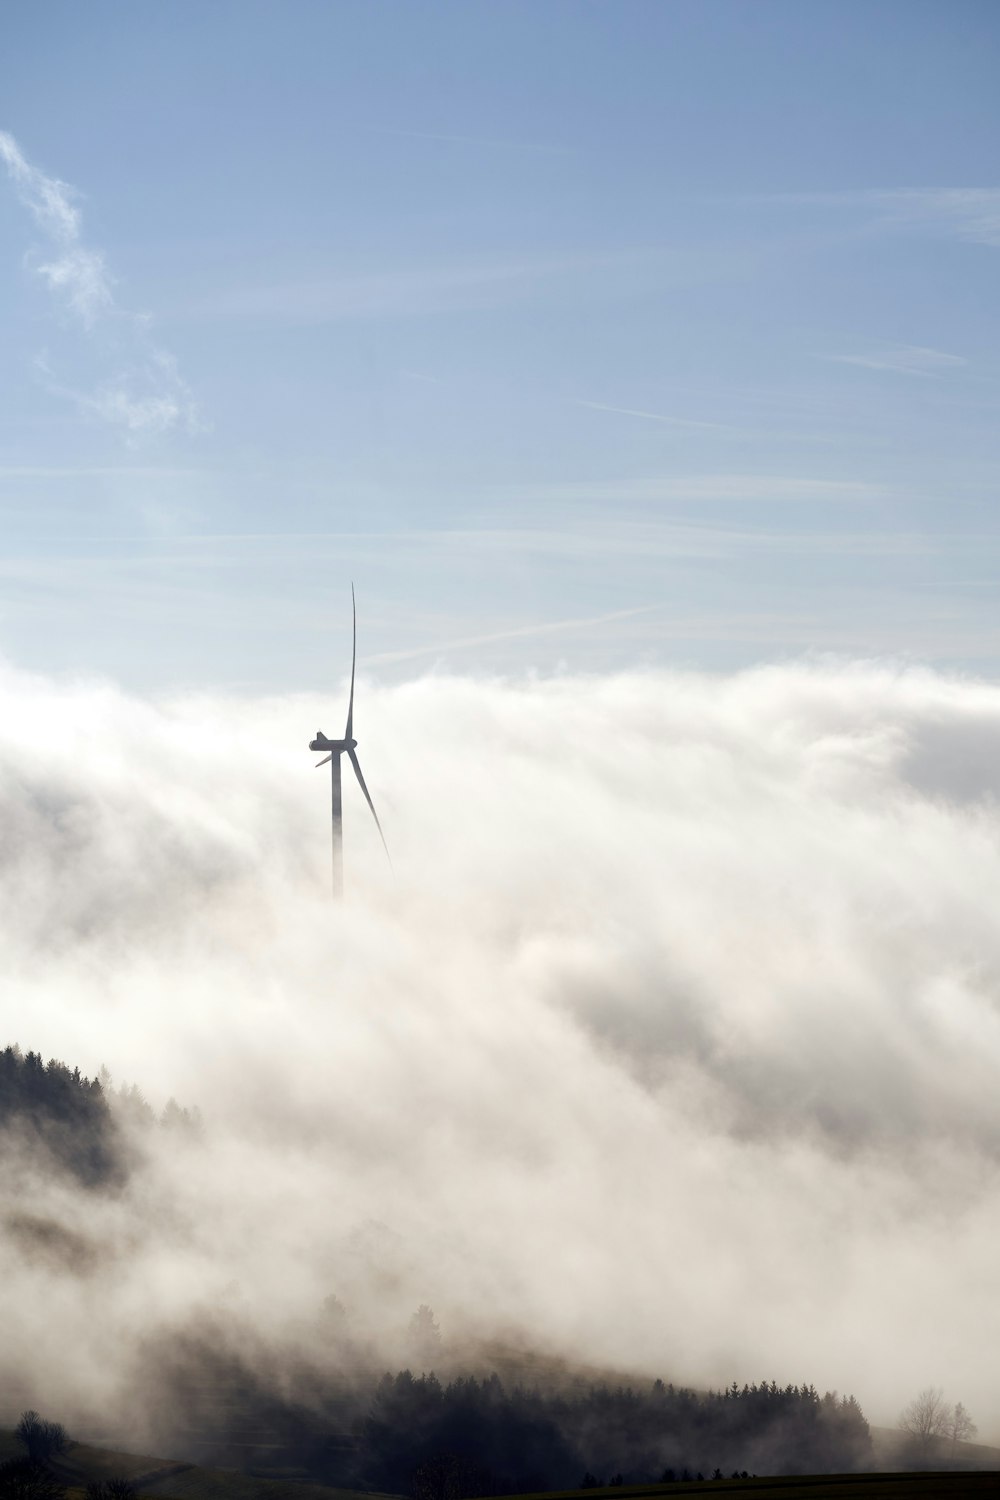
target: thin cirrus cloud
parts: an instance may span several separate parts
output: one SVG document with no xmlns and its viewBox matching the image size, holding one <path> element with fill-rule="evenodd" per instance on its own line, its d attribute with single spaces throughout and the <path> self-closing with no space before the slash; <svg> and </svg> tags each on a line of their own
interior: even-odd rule
<svg viewBox="0 0 1000 1500">
<path fill-rule="evenodd" d="M 918 222 L 949 230 L 961 238 L 1000 248 L 1000 188 L 968 188 L 909 190 L 874 193 L 869 196 L 894 219 L 903 222 Z"/>
<path fill-rule="evenodd" d="M 672 415 L 653 412 L 643 409 L 624 407 L 580 399 L 576 404 L 587 409 L 642 419 L 682 429 L 701 430 L 709 430 L 717 433 L 738 430 L 722 423 L 677 417 Z"/>
<path fill-rule="evenodd" d="M 51 393 L 71 400 L 84 412 L 126 430 L 130 440 L 180 427 L 195 431 L 200 425 L 192 393 L 179 374 L 175 358 L 150 340 L 148 316 L 119 308 L 114 300 L 114 282 L 102 251 L 91 248 L 83 241 L 81 216 L 72 186 L 46 174 L 28 160 L 11 133 L 0 131 L 0 157 L 18 196 L 49 243 L 46 252 L 32 251 L 25 260 L 29 270 L 44 283 L 57 305 L 90 335 L 100 326 L 102 334 L 101 358 L 113 357 L 115 368 L 87 390 L 57 379 L 46 354 L 36 357 L 35 370 Z"/>
<path fill-rule="evenodd" d="M 829 362 L 851 365 L 875 371 L 927 378 L 957 370 L 965 366 L 968 362 L 962 357 L 922 346 L 904 344 L 855 354 L 838 354 L 817 356 Z"/>
<path fill-rule="evenodd" d="M 769 195 L 770 201 L 840 208 L 874 210 L 883 224 L 898 226 L 921 227 L 927 231 L 948 234 L 968 241 L 1000 248 L 1000 187 L 949 187 L 913 189 L 879 189 L 839 192 L 811 192 Z"/>
<path fill-rule="evenodd" d="M 732 252 L 639 246 L 601 251 L 572 249 L 517 258 L 490 258 L 460 263 L 390 266 L 380 270 L 331 269 L 320 275 L 301 276 L 291 270 L 278 282 L 221 286 L 211 297 L 188 306 L 187 313 L 206 319 L 232 318 L 285 323 L 433 316 L 502 307 L 543 297 L 577 298 L 585 286 L 591 296 L 618 295 L 623 288 L 633 295 L 642 287 L 681 288 L 731 276 L 744 263 Z"/>
<path fill-rule="evenodd" d="M 570 480 L 560 482 L 499 487 L 496 492 L 511 500 L 530 501 L 535 504 L 552 503 L 606 502 L 644 504 L 664 502 L 770 502 L 775 501 L 809 503 L 870 502 L 888 498 L 891 490 L 879 481 L 743 472 L 629 477 L 610 480 Z"/>
<path fill-rule="evenodd" d="M 828 444 L 835 440 L 827 434 L 805 431 L 782 431 L 778 433 L 769 428 L 758 425 L 749 426 L 683 417 L 641 408 L 626 407 L 579 398 L 574 404 L 582 408 L 659 424 L 681 432 L 702 433 L 715 439 L 732 439 L 770 442 L 779 437 L 782 441 L 815 444 Z"/>
<path fill-rule="evenodd" d="M 571 154 L 573 148 L 563 145 L 456 133 L 410 129 L 398 129 L 380 126 L 367 126 L 368 133 L 401 139 L 436 142 L 467 147 L 504 151 L 518 151 L 565 156 Z"/>
<path fill-rule="evenodd" d="M 574 273 L 588 273 L 611 264 L 617 258 L 569 255 L 518 261 L 397 269 L 359 274 L 333 274 L 316 279 L 292 279 L 276 284 L 232 288 L 214 297 L 210 303 L 197 308 L 199 315 L 299 322 L 354 320 L 367 318 L 421 316 L 460 311 L 523 299 L 537 289 Z M 620 258 L 629 263 L 638 258 L 628 254 Z"/>
<path fill-rule="evenodd" d="M 364 658 L 369 663 L 395 663 L 443 653 L 518 639 L 562 633 L 616 622 L 659 610 L 659 605 L 644 605 L 585 618 L 573 618 L 539 623 L 410 648 L 401 651 L 385 652 Z"/>
</svg>

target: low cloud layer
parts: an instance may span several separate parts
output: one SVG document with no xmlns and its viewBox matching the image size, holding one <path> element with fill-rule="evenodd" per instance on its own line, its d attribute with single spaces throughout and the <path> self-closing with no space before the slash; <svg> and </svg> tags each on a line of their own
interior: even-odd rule
<svg viewBox="0 0 1000 1500">
<path fill-rule="evenodd" d="M 392 873 L 358 789 L 345 781 L 347 901 L 334 908 L 328 890 L 328 781 L 304 748 L 318 725 L 337 733 L 328 703 L 300 699 L 140 702 L 102 684 L 58 685 L 7 671 L 0 681 L 0 918 L 7 1038 L 95 1073 L 102 1063 L 161 1103 L 171 1094 L 204 1112 L 207 1138 L 197 1150 L 159 1153 L 122 1194 L 106 1198 L 7 1174 L 8 1213 L 46 1215 L 93 1248 L 92 1262 L 40 1253 L 10 1228 L 2 1244 L 8 1392 L 16 1372 L 68 1404 L 80 1390 L 114 1393 L 145 1332 L 181 1324 L 197 1308 L 234 1309 L 265 1332 L 310 1324 L 332 1291 L 385 1347 L 419 1301 L 432 1303 L 446 1335 L 517 1336 L 570 1355 L 703 1385 L 765 1377 L 854 1390 L 872 1419 L 889 1421 L 918 1388 L 935 1383 L 966 1403 L 988 1440 L 996 1404 L 1000 1004 L 1000 811 L 1000 688 L 874 664 L 766 667 L 728 678 L 663 672 L 530 683 L 428 678 L 388 690 L 360 684 L 355 713 L 361 760 L 394 857 Z"/>
</svg>

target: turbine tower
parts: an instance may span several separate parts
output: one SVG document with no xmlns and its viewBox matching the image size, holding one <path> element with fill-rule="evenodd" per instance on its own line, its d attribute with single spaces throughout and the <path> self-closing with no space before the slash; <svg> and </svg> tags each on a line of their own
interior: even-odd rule
<svg viewBox="0 0 1000 1500">
<path fill-rule="evenodd" d="M 309 747 L 311 751 L 326 751 L 324 759 L 317 763 L 317 768 L 329 762 L 331 766 L 332 802 L 333 895 L 336 900 L 343 895 L 343 831 L 342 808 L 341 756 L 346 754 L 352 765 L 377 827 L 388 859 L 388 849 L 380 823 L 362 773 L 356 751 L 357 742 L 353 736 L 353 706 L 356 654 L 356 607 L 352 582 L 352 615 L 353 619 L 351 687 L 345 733 L 343 739 L 331 740 L 320 729 Z"/>
</svg>

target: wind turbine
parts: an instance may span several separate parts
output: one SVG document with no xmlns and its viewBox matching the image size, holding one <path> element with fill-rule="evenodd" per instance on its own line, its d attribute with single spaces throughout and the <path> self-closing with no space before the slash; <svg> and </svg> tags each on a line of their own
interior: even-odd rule
<svg viewBox="0 0 1000 1500">
<path fill-rule="evenodd" d="M 389 853 L 380 823 L 362 773 L 356 751 L 357 742 L 353 735 L 353 706 L 356 654 L 356 607 L 352 582 L 352 613 L 353 621 L 351 686 L 347 719 L 344 738 L 331 741 L 320 729 L 309 747 L 311 751 L 326 751 L 324 759 L 317 763 L 317 769 L 328 762 L 331 764 L 332 800 L 333 896 L 339 899 L 343 893 L 343 835 L 341 769 L 341 756 L 346 754 L 352 765 L 379 832 L 387 857 Z"/>
</svg>

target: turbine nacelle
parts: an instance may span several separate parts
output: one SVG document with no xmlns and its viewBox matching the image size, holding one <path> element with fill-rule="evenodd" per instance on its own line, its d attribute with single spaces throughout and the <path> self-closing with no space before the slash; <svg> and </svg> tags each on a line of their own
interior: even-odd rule
<svg viewBox="0 0 1000 1500">
<path fill-rule="evenodd" d="M 349 737 L 337 740 L 330 740 L 320 729 L 315 739 L 310 742 L 309 749 L 315 752 L 323 751 L 330 752 L 348 753 L 358 745 L 356 739 Z"/>
</svg>

